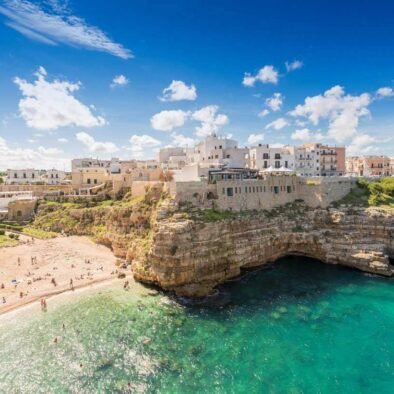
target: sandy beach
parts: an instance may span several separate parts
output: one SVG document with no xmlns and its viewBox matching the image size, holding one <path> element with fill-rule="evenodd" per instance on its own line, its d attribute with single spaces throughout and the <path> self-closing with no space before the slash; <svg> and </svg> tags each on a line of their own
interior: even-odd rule
<svg viewBox="0 0 394 394">
<path fill-rule="evenodd" d="M 47 298 L 51 296 L 75 289 L 94 285 L 115 279 L 119 270 L 115 264 L 116 258 L 108 248 L 96 244 L 86 237 L 61 237 L 44 240 L 25 238 L 20 246 L 0 248 L 0 314 L 10 311 L 33 302 L 40 302 L 41 297 Z"/>
</svg>

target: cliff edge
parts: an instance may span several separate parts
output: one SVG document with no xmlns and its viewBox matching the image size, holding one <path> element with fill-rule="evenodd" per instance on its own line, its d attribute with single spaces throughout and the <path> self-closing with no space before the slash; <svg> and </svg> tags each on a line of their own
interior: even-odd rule
<svg viewBox="0 0 394 394">
<path fill-rule="evenodd" d="M 240 213 L 191 210 L 180 213 L 172 202 L 168 202 L 158 209 L 157 219 L 154 225 L 151 247 L 145 258 L 134 260 L 132 265 L 135 278 L 143 282 L 153 283 L 180 296 L 200 297 L 210 294 L 218 284 L 240 275 L 242 269 L 262 266 L 287 255 L 299 255 L 311 257 L 330 264 L 339 264 L 375 274 L 390 276 L 394 274 L 394 268 L 389 259 L 394 257 L 394 217 L 392 211 L 376 208 L 349 207 L 318 209 L 309 208 L 301 203 L 294 203 L 268 211 L 251 211 Z"/>
</svg>

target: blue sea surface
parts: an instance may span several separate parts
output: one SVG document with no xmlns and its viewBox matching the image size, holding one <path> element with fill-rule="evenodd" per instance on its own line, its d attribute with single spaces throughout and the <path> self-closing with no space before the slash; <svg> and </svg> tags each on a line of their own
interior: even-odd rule
<svg viewBox="0 0 394 394">
<path fill-rule="evenodd" d="M 52 308 L 46 313 L 21 312 L 11 317 L 0 318 L 0 393 L 228 393 L 392 393 L 394 389 L 394 280 L 369 275 L 341 267 L 326 265 L 314 260 L 297 257 L 290 257 L 279 260 L 267 269 L 250 272 L 240 279 L 221 286 L 219 296 L 204 304 L 185 306 L 165 295 L 152 296 L 123 291 L 120 283 L 110 288 L 72 298 Z"/>
</svg>

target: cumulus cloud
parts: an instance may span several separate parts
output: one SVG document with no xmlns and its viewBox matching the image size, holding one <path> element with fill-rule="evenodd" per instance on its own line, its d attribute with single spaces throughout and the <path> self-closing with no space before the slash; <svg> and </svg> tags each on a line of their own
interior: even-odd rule
<svg viewBox="0 0 394 394">
<path fill-rule="evenodd" d="M 197 97 L 197 93 L 195 85 L 187 86 L 183 81 L 173 80 L 169 86 L 163 90 L 163 96 L 159 98 L 162 101 L 179 101 L 183 100 L 194 101 Z"/>
<path fill-rule="evenodd" d="M 373 145 L 376 141 L 377 140 L 373 137 L 367 134 L 360 134 L 353 138 L 353 139 L 351 143 L 348 147 L 347 149 L 347 153 L 352 155 L 359 154 L 367 154 L 373 150 L 374 149 L 374 145 Z"/>
<path fill-rule="evenodd" d="M 264 109 L 257 115 L 260 117 L 264 117 L 268 115 L 270 113 L 269 110 L 265 109 Z"/>
<path fill-rule="evenodd" d="M 221 127 L 229 123 L 229 120 L 227 116 L 223 114 L 218 114 L 219 107 L 216 105 L 211 105 L 202 108 L 192 114 L 192 119 L 201 122 L 200 126 L 196 127 L 196 135 L 203 138 L 204 137 L 217 133 L 220 128 Z"/>
<path fill-rule="evenodd" d="M 328 120 L 328 136 L 341 143 L 348 139 L 356 136 L 360 118 L 369 115 L 368 107 L 372 101 L 371 97 L 368 93 L 364 93 L 358 96 L 353 96 L 345 93 L 344 88 L 340 86 L 335 86 L 320 95 L 305 98 L 304 104 L 298 105 L 290 114 L 295 117 L 306 117 L 312 124 L 317 125 L 322 118 Z"/>
<path fill-rule="evenodd" d="M 21 148 L 18 146 L 10 146 L 4 138 L 0 137 L 0 168 L 4 169 L 11 168 L 15 169 L 30 168 L 60 168 L 69 167 L 70 163 L 70 158 L 61 158 L 58 156 L 64 152 L 56 148 L 46 148 L 41 146 L 36 150 L 28 148 Z"/>
<path fill-rule="evenodd" d="M 111 87 L 124 86 L 128 84 L 129 82 L 128 78 L 121 74 L 114 77 L 111 84 Z"/>
<path fill-rule="evenodd" d="M 293 62 L 285 62 L 285 64 L 287 72 L 290 72 L 299 69 L 303 67 L 303 62 L 298 60 L 294 60 Z"/>
<path fill-rule="evenodd" d="M 52 82 L 46 81 L 47 72 L 42 66 L 35 74 L 37 78 L 32 84 L 18 77 L 14 78 L 14 83 L 18 86 L 24 97 L 19 102 L 19 110 L 21 116 L 29 127 L 42 130 L 58 129 L 59 127 L 72 126 L 91 127 L 105 125 L 105 119 L 100 116 L 95 116 L 92 112 L 89 107 L 85 105 L 76 99 L 73 94 L 80 88 L 81 84 L 64 81 L 55 80 Z"/>
<path fill-rule="evenodd" d="M 247 141 L 249 145 L 255 145 L 262 142 L 264 139 L 264 134 L 250 134 Z"/>
<path fill-rule="evenodd" d="M 77 140 L 84 144 L 86 147 L 90 152 L 94 152 L 113 153 L 118 151 L 119 150 L 115 144 L 111 142 L 101 142 L 97 141 L 89 134 L 85 132 L 80 132 L 76 134 L 76 136 Z"/>
<path fill-rule="evenodd" d="M 254 86 L 257 81 L 259 81 L 266 84 L 268 83 L 277 84 L 279 78 L 279 74 L 277 70 L 271 65 L 266 65 L 260 69 L 258 73 L 254 76 L 249 73 L 245 73 L 242 84 L 243 83 L 244 86 L 250 87 Z"/>
<path fill-rule="evenodd" d="M 324 139 L 324 136 L 319 132 L 314 133 L 309 130 L 308 128 L 303 128 L 305 129 L 298 129 L 290 135 L 293 140 L 300 140 L 304 142 L 311 142 L 320 141 Z"/>
<path fill-rule="evenodd" d="M 163 131 L 172 131 L 174 128 L 183 126 L 191 113 L 185 111 L 179 110 L 164 110 L 154 115 L 150 120 L 152 128 L 156 130 Z"/>
<path fill-rule="evenodd" d="M 274 93 L 271 97 L 266 99 L 265 102 L 268 107 L 273 111 L 275 112 L 280 110 L 282 106 L 284 97 L 283 96 L 281 93 Z"/>
<path fill-rule="evenodd" d="M 133 57 L 132 52 L 121 45 L 111 40 L 103 31 L 96 27 L 88 25 L 85 20 L 72 14 L 64 5 L 59 6 L 61 3 L 51 0 L 52 6 L 46 9 L 44 7 L 26 0 L 4 0 L 0 6 L 0 12 L 8 18 L 7 25 L 29 38 L 50 45 L 56 45 L 60 43 L 75 47 L 84 48 L 108 53 L 121 58 L 126 59 Z"/>
<path fill-rule="evenodd" d="M 194 146 L 196 142 L 193 138 L 185 136 L 182 134 L 180 134 L 172 133 L 171 136 L 172 137 L 171 146 L 182 147 L 190 147 Z"/>
<path fill-rule="evenodd" d="M 149 149 L 157 147 L 161 145 L 161 141 L 160 141 L 156 139 L 151 136 L 145 134 L 143 135 L 132 135 L 129 140 L 131 146 L 129 149 L 132 153 L 134 158 L 142 158 L 144 155 L 144 150 Z"/>
<path fill-rule="evenodd" d="M 380 87 L 376 92 L 376 97 L 379 99 L 383 98 L 388 97 L 394 96 L 394 92 L 392 88 L 390 87 Z"/>
<path fill-rule="evenodd" d="M 266 125 L 265 129 L 272 129 L 279 130 L 285 127 L 289 124 L 284 118 L 279 118 L 274 121 Z"/>
</svg>

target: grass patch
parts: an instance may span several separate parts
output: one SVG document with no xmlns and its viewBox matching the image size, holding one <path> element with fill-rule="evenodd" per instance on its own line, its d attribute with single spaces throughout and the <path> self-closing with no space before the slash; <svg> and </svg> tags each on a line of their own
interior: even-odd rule
<svg viewBox="0 0 394 394">
<path fill-rule="evenodd" d="M 14 238 L 9 237 L 9 235 L 0 235 L 0 247 L 14 246 L 18 244 L 19 244 L 19 240 Z"/>
<path fill-rule="evenodd" d="M 233 219 L 237 217 L 237 214 L 233 212 L 228 210 L 224 211 L 218 211 L 210 209 L 206 209 L 208 210 L 202 210 L 201 213 L 201 219 L 204 221 L 209 222 L 216 221 Z"/>
<path fill-rule="evenodd" d="M 54 232 L 50 231 L 46 231 L 41 229 L 38 229 L 33 227 L 27 226 L 22 231 L 23 234 L 41 239 L 45 239 L 52 238 L 59 236 L 59 233 Z"/>
</svg>

